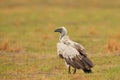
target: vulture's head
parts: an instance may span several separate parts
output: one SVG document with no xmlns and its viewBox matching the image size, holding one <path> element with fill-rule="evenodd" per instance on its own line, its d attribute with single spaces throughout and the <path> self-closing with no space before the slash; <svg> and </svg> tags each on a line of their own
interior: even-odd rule
<svg viewBox="0 0 120 80">
<path fill-rule="evenodd" d="M 58 32 L 63 35 L 66 35 L 67 33 L 67 31 L 65 27 L 61 27 L 56 29 L 55 28 L 54 32 Z"/>
</svg>

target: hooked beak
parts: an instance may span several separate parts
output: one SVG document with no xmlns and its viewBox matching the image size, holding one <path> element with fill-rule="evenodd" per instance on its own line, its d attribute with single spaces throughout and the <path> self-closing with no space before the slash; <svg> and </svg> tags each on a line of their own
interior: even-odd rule
<svg viewBox="0 0 120 80">
<path fill-rule="evenodd" d="M 53 31 L 56 32 L 60 32 L 61 34 L 62 30 L 63 29 L 59 28 Z"/>
</svg>

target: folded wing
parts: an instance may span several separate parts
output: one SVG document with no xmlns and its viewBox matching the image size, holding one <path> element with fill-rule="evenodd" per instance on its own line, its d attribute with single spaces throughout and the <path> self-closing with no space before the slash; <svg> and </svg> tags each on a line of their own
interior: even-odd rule
<svg viewBox="0 0 120 80">
<path fill-rule="evenodd" d="M 92 67 L 93 67 L 93 65 L 89 58 L 87 56 L 83 56 L 82 53 L 81 55 L 77 48 L 72 47 L 63 43 L 58 43 L 57 45 L 58 55 L 63 59 L 65 59 L 66 63 L 71 66 L 75 68 L 80 69 L 80 68 L 84 70 L 89 69 Z"/>
</svg>

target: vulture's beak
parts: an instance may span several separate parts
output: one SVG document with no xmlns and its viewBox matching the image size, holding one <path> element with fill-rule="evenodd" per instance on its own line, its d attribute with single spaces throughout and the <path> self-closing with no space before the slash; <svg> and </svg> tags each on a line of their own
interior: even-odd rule
<svg viewBox="0 0 120 80">
<path fill-rule="evenodd" d="M 61 33 L 62 32 L 62 28 L 57 28 L 59 29 L 55 29 L 54 32 L 60 32 Z"/>
</svg>

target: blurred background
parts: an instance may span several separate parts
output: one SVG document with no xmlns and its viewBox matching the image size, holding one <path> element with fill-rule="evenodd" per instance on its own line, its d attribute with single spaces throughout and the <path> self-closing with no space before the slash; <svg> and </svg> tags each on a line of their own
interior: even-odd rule
<svg viewBox="0 0 120 80">
<path fill-rule="evenodd" d="M 82 79 L 83 80 L 120 80 L 119 73 L 120 75 L 120 55 L 119 57 L 120 49 L 120 0 L 0 0 L 0 80 L 38 80 L 74 80 L 74 79 L 78 80 Z M 68 33 L 71 39 L 81 44 L 87 49 L 88 55 L 96 65 L 93 69 L 95 74 L 86 75 L 82 71 L 78 71 L 76 75 L 71 76 L 67 74 L 67 70 L 65 65 L 63 61 L 57 57 L 56 44 L 59 40 L 59 34 L 54 33 L 54 29 L 59 28 L 57 27 L 64 26 L 68 29 Z"/>
</svg>

